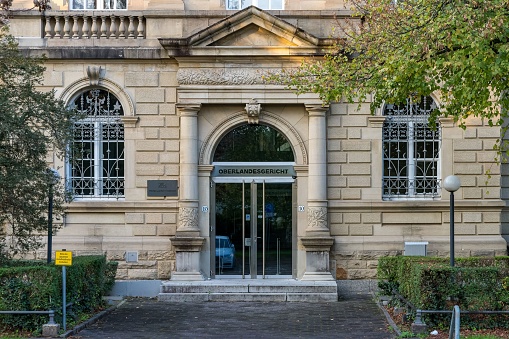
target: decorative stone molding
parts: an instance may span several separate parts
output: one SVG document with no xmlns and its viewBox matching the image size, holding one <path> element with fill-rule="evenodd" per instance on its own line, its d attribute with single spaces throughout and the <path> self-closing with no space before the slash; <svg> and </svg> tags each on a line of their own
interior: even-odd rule
<svg viewBox="0 0 509 339">
<path fill-rule="evenodd" d="M 308 112 L 309 115 L 322 116 L 324 116 L 327 111 L 329 110 L 329 106 L 327 105 L 306 104 L 305 104 L 305 107 Z"/>
<path fill-rule="evenodd" d="M 181 207 L 179 210 L 179 229 L 186 230 L 199 230 L 198 225 L 198 208 L 186 207 Z"/>
<path fill-rule="evenodd" d="M 197 103 L 193 103 L 185 104 L 180 103 L 176 104 L 176 108 L 179 110 L 181 117 L 182 115 L 191 116 L 196 116 L 200 110 L 201 108 L 201 104 Z"/>
<path fill-rule="evenodd" d="M 454 127 L 454 118 L 448 117 L 441 117 L 438 119 L 441 127 L 444 128 L 449 128 Z"/>
<path fill-rule="evenodd" d="M 134 128 L 136 124 L 139 119 L 137 116 L 123 116 L 119 118 L 121 119 L 121 120 L 124 125 L 124 127 Z"/>
<path fill-rule="evenodd" d="M 258 124 L 259 122 L 259 118 L 261 110 L 261 104 L 258 103 L 256 99 L 252 99 L 247 105 L 246 103 L 245 109 L 247 113 L 248 119 L 248 123 L 251 124 Z"/>
<path fill-rule="evenodd" d="M 177 80 L 180 85 L 248 85 L 263 84 L 265 83 L 258 69 L 179 69 L 177 73 Z"/>
<path fill-rule="evenodd" d="M 306 230 L 328 230 L 328 226 L 327 209 L 326 207 L 308 207 L 307 211 L 308 221 L 308 229 Z"/>
<path fill-rule="evenodd" d="M 303 237 L 300 239 L 302 244 L 307 252 L 317 252 L 330 251 L 331 247 L 334 243 L 334 239 L 331 237 Z"/>
<path fill-rule="evenodd" d="M 197 252 L 201 251 L 201 248 L 206 238 L 200 237 L 190 237 L 176 236 L 170 238 L 172 244 L 176 252 Z"/>
<path fill-rule="evenodd" d="M 219 122 L 209 135 L 205 139 L 200 150 L 199 159 L 199 164 L 202 165 L 209 164 L 212 160 L 216 144 L 225 134 L 228 130 L 234 126 L 240 125 L 245 123 L 245 118 L 246 110 L 234 114 Z M 291 143 L 296 155 L 296 163 L 304 165 L 308 164 L 308 156 L 304 141 L 303 140 L 297 131 L 294 126 L 280 116 L 263 110 L 263 115 L 260 116 L 260 120 L 269 125 L 278 128 L 279 130 L 286 131 L 285 135 Z"/>
<path fill-rule="evenodd" d="M 91 86 L 95 86 L 99 84 L 99 80 L 101 79 L 101 66 L 88 66 L 87 69 L 87 73 L 90 83 Z"/>
<path fill-rule="evenodd" d="M 385 116 L 372 116 L 368 117 L 368 120 L 370 127 L 377 128 L 382 128 L 386 118 Z"/>
</svg>

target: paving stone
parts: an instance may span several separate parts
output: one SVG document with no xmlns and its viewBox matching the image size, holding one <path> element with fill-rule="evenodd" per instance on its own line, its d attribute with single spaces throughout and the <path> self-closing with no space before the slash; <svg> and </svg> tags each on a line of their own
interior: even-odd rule
<svg viewBox="0 0 509 339">
<path fill-rule="evenodd" d="M 387 322 L 383 313 L 369 295 L 355 295 L 339 301 L 327 303 L 279 302 L 163 302 L 147 298 L 134 298 L 130 299 L 107 316 L 72 337 L 76 339 L 132 339 L 201 338 L 294 338 L 391 339 L 395 337 L 394 332 L 389 331 Z"/>
</svg>

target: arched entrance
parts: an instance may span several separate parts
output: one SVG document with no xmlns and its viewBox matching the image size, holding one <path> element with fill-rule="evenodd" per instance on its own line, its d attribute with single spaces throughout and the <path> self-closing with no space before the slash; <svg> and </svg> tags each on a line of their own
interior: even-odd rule
<svg viewBox="0 0 509 339">
<path fill-rule="evenodd" d="M 214 269 L 213 277 L 232 276 L 247 278 L 289 277 L 294 276 L 296 241 L 294 206 L 295 157 L 291 144 L 281 132 L 267 125 L 255 125 L 243 124 L 227 132 L 214 150 L 211 190 L 211 264 Z"/>
</svg>

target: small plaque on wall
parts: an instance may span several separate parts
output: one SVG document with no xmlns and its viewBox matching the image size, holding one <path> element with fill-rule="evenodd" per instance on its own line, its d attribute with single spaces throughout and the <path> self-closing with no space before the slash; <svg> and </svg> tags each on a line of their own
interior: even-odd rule
<svg viewBox="0 0 509 339">
<path fill-rule="evenodd" d="M 174 197 L 178 196 L 178 180 L 147 180 L 147 197 Z"/>
</svg>

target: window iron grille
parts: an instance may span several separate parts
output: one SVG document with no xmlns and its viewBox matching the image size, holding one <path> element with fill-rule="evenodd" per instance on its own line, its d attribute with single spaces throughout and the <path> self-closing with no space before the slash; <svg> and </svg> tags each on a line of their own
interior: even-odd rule
<svg viewBox="0 0 509 339">
<path fill-rule="evenodd" d="M 383 171 L 382 194 L 384 200 L 426 198 L 434 198 L 440 196 L 440 164 L 441 130 L 438 122 L 430 124 L 429 117 L 433 110 L 437 108 L 435 103 L 431 97 L 423 97 L 419 103 L 414 103 L 410 100 L 401 105 L 387 104 L 384 109 L 385 121 L 383 127 Z"/>
<path fill-rule="evenodd" d="M 124 198 L 124 127 L 120 117 L 124 114 L 121 104 L 115 96 L 105 89 L 92 89 L 82 92 L 69 106 L 85 117 L 74 124 L 74 137 L 72 151 L 72 158 L 69 165 L 68 186 L 75 198 Z"/>
</svg>

